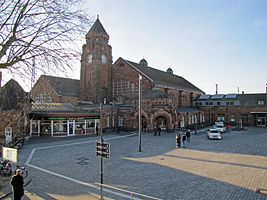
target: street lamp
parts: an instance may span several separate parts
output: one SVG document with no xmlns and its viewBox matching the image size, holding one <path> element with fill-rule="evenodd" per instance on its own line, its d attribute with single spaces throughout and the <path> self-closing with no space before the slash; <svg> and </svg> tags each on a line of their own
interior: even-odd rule
<svg viewBox="0 0 267 200">
<path fill-rule="evenodd" d="M 142 96 L 141 98 L 142 92 L 142 75 L 139 74 L 139 129 L 138 133 L 139 137 L 138 136 L 139 140 L 139 152 L 143 151 L 141 149 L 141 135 L 142 121 L 142 117 L 141 106 L 142 108 L 141 104 Z"/>
</svg>

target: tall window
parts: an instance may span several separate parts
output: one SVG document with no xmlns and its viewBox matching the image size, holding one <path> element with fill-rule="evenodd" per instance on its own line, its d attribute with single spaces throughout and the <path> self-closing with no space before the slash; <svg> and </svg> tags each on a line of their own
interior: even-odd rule
<svg viewBox="0 0 267 200">
<path fill-rule="evenodd" d="M 135 87 L 134 83 L 131 83 L 131 96 L 134 97 L 135 95 Z"/>
<path fill-rule="evenodd" d="M 117 82 L 114 82 L 113 85 L 113 96 L 117 96 L 118 94 L 118 89 L 117 84 L 118 86 Z"/>
<path fill-rule="evenodd" d="M 106 126 L 109 127 L 110 125 L 110 120 L 109 116 L 107 116 L 106 121 Z"/>
<path fill-rule="evenodd" d="M 129 94 L 129 81 L 127 79 L 125 82 L 125 94 L 128 98 Z"/>
<path fill-rule="evenodd" d="M 125 95 L 125 80 L 121 80 L 121 94 L 124 95 Z"/>
<path fill-rule="evenodd" d="M 123 126 L 123 116 L 119 116 L 119 126 Z"/>
<path fill-rule="evenodd" d="M 121 94 L 121 81 L 119 79 L 118 84 L 118 95 Z"/>
</svg>

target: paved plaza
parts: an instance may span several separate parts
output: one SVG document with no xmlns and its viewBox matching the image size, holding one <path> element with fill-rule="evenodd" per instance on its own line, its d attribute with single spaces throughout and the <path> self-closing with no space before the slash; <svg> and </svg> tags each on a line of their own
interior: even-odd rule
<svg viewBox="0 0 267 200">
<path fill-rule="evenodd" d="M 104 159 L 104 184 L 166 200 L 191 200 L 196 199 L 201 200 L 225 200 L 229 199 L 236 200 L 267 200 L 267 196 L 256 192 L 257 188 L 267 188 L 267 128 L 248 128 L 248 131 L 234 131 L 222 134 L 223 140 L 208 140 L 204 131 L 196 135 L 192 134 L 191 141 L 185 148 L 175 149 L 175 133 L 164 133 L 160 136 L 155 136 L 151 133 L 142 134 L 142 152 L 138 152 L 138 134 L 125 133 L 117 134 L 108 133 L 104 134 L 104 138 L 111 146 L 110 159 Z M 34 138 L 26 143 L 19 153 L 19 164 L 25 164 L 30 174 L 31 182 L 25 189 L 25 195 L 22 199 L 51 200 L 60 199 L 64 200 L 89 199 L 99 199 L 99 188 L 93 183 L 100 182 L 100 158 L 96 156 L 96 144 L 97 136 L 76 136 L 64 138 Z M 127 199 L 128 194 L 114 190 L 105 188 L 104 195 L 106 199 Z"/>
</svg>

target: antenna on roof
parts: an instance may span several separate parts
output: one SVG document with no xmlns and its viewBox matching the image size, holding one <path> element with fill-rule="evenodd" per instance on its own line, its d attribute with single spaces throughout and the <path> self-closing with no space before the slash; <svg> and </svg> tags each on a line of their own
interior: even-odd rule
<svg viewBox="0 0 267 200">
<path fill-rule="evenodd" d="M 216 94 L 218 94 L 218 84 L 216 84 Z"/>
<path fill-rule="evenodd" d="M 97 14 L 97 19 L 99 19 L 99 14 Z"/>
</svg>

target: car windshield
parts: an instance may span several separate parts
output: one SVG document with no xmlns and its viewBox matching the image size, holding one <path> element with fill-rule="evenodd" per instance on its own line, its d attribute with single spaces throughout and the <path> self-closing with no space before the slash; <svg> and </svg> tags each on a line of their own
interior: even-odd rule
<svg viewBox="0 0 267 200">
<path fill-rule="evenodd" d="M 218 130 L 211 130 L 210 133 L 219 133 Z"/>
</svg>

